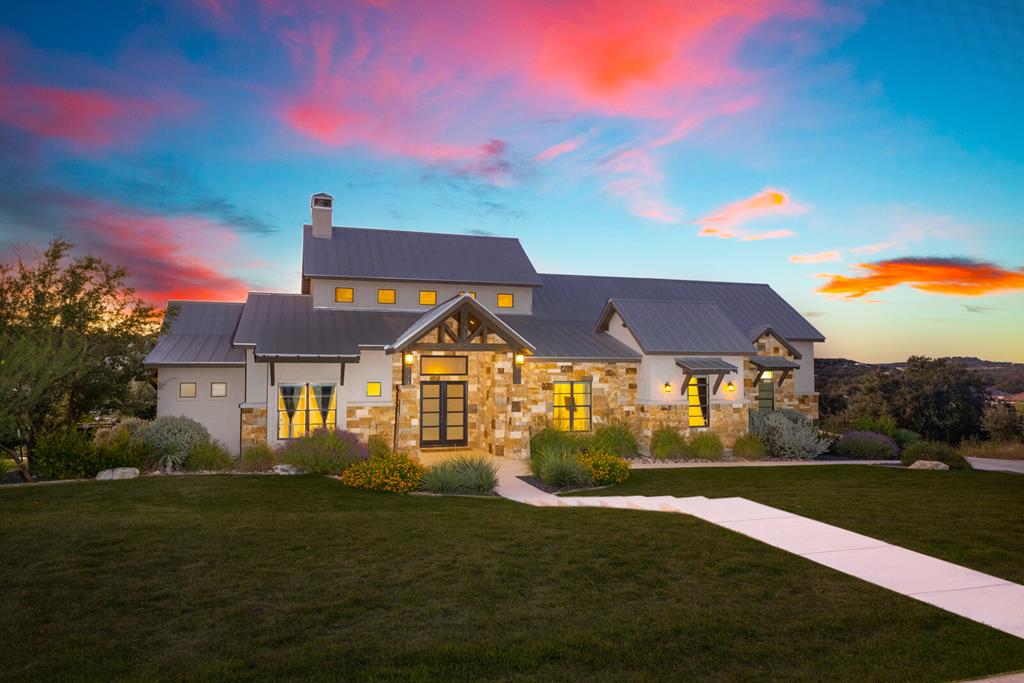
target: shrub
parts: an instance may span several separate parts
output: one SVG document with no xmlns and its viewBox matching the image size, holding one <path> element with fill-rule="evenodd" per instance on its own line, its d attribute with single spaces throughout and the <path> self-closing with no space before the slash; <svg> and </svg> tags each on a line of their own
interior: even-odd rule
<svg viewBox="0 0 1024 683">
<path fill-rule="evenodd" d="M 944 463 L 952 469 L 966 470 L 971 469 L 969 462 L 952 446 L 940 442 L 924 441 L 919 441 L 912 444 L 903 451 L 901 458 L 903 464 L 909 466 L 918 460 L 935 461 Z"/>
<path fill-rule="evenodd" d="M 4 457 L 0 457 L 0 481 L 10 472 L 12 468 L 11 461 Z"/>
<path fill-rule="evenodd" d="M 424 466 L 402 454 L 390 453 L 355 462 L 341 472 L 341 481 L 349 486 L 378 492 L 407 493 L 420 487 L 426 470 Z"/>
<path fill-rule="evenodd" d="M 892 436 L 901 450 L 915 442 L 921 440 L 921 435 L 911 430 L 902 428 L 897 428 Z"/>
<path fill-rule="evenodd" d="M 143 422 L 134 418 L 129 418 L 113 428 L 98 431 L 93 440 L 95 455 L 96 471 L 118 467 L 134 467 L 142 471 L 152 470 L 157 464 L 155 450 L 150 443 L 134 437 L 134 433 Z"/>
<path fill-rule="evenodd" d="M 369 437 L 367 444 L 368 453 L 370 457 L 374 457 L 393 454 L 393 452 L 386 438 L 380 435 L 374 435 Z"/>
<path fill-rule="evenodd" d="M 624 458 L 599 451 L 593 450 L 577 454 L 577 461 L 586 471 L 594 485 L 601 486 L 617 484 L 626 481 L 630 473 L 630 465 Z"/>
<path fill-rule="evenodd" d="M 609 423 L 596 429 L 588 445 L 591 449 L 620 456 L 626 458 L 636 458 L 639 454 L 637 443 L 634 433 L 627 425 L 619 423 Z"/>
<path fill-rule="evenodd" d="M 716 461 L 721 459 L 724 453 L 724 447 L 718 435 L 713 432 L 698 432 L 690 438 L 689 445 L 690 457 L 700 460 L 707 460 Z"/>
<path fill-rule="evenodd" d="M 552 426 L 546 426 L 531 436 L 530 442 L 531 458 L 534 453 L 552 448 L 558 448 L 562 447 L 574 449 L 578 446 L 570 433 L 554 429 Z"/>
<path fill-rule="evenodd" d="M 276 463 L 276 455 L 274 450 L 264 443 L 249 446 L 242 450 L 238 464 L 239 469 L 244 472 L 258 472 L 270 470 Z"/>
<path fill-rule="evenodd" d="M 739 458 L 747 460 L 763 460 L 767 455 L 761 438 L 756 435 L 748 434 L 737 438 L 732 449 L 733 456 Z"/>
<path fill-rule="evenodd" d="M 288 441 L 284 447 L 279 450 L 277 455 L 281 462 L 288 463 L 308 473 L 325 474 L 339 474 L 355 463 L 366 461 L 369 456 L 368 448 L 361 443 L 356 435 L 344 430 L 317 429 L 301 437 Z"/>
<path fill-rule="evenodd" d="M 993 403 L 986 410 L 982 419 L 982 426 L 985 432 L 991 439 L 999 441 L 1011 441 L 1019 439 L 1024 431 L 1024 415 L 1012 406 L 1001 403 Z"/>
<path fill-rule="evenodd" d="M 795 420 L 780 413 L 768 413 L 761 416 L 758 421 L 760 431 L 756 435 L 760 437 L 770 457 L 785 459 L 806 459 L 813 458 L 825 452 L 831 444 L 831 439 L 820 436 L 816 428 L 804 419 Z M 752 419 L 752 424 L 756 421 Z"/>
<path fill-rule="evenodd" d="M 894 418 L 887 415 L 879 416 L 861 416 L 854 419 L 852 423 L 854 432 L 871 432 L 891 437 L 893 437 L 897 428 Z"/>
<path fill-rule="evenodd" d="M 845 433 L 837 440 L 833 446 L 834 453 L 843 457 L 851 459 L 870 460 L 896 459 L 899 451 L 897 444 L 894 439 L 883 434 L 867 431 L 850 431 Z"/>
<path fill-rule="evenodd" d="M 576 453 L 571 449 L 560 448 L 544 452 L 539 461 L 536 473 L 547 485 L 562 488 L 582 488 L 592 485 L 592 480 L 588 471 L 579 461 Z"/>
<path fill-rule="evenodd" d="M 68 479 L 94 476 L 99 470 L 95 468 L 95 450 L 88 436 L 76 429 L 55 429 L 40 436 L 33 452 L 33 464 L 36 475 L 43 478 Z"/>
<path fill-rule="evenodd" d="M 190 453 L 184 464 L 185 469 L 191 471 L 220 471 L 233 469 L 235 464 L 225 447 L 219 441 L 214 440 L 197 445 Z"/>
<path fill-rule="evenodd" d="M 423 488 L 436 493 L 489 494 L 493 492 L 497 484 L 497 468 L 490 459 L 480 456 L 461 456 L 438 463 L 427 470 L 422 479 Z"/>
<path fill-rule="evenodd" d="M 650 447 L 651 456 L 658 460 L 670 460 L 681 459 L 689 457 L 689 447 L 684 437 L 677 431 L 669 427 L 661 427 L 654 431 L 651 438 Z"/>
<path fill-rule="evenodd" d="M 177 416 L 164 416 L 143 425 L 136 432 L 136 437 L 152 448 L 157 464 L 168 471 L 183 464 L 190 452 L 200 444 L 209 442 L 210 436 L 205 426 L 190 418 Z"/>
</svg>

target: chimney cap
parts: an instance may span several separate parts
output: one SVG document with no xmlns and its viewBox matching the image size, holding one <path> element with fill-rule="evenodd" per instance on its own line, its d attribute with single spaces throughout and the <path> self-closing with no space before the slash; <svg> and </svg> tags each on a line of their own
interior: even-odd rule
<svg viewBox="0 0 1024 683">
<path fill-rule="evenodd" d="M 311 195 L 311 208 L 326 208 L 328 209 L 332 208 L 333 202 L 333 195 L 321 192 Z"/>
</svg>

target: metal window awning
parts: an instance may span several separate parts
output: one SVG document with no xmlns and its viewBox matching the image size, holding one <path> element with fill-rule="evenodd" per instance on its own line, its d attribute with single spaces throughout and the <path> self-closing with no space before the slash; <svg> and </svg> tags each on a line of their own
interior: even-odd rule
<svg viewBox="0 0 1024 683">
<path fill-rule="evenodd" d="M 691 378 L 695 375 L 717 375 L 712 393 L 717 393 L 725 375 L 731 372 L 736 372 L 739 368 L 719 357 L 677 357 L 674 363 L 684 371 L 683 391 L 688 386 Z"/>
<path fill-rule="evenodd" d="M 758 371 L 754 381 L 756 385 L 766 371 L 782 370 L 777 383 L 780 387 L 791 371 L 800 367 L 798 363 L 778 356 L 753 356 L 749 358 L 751 363 Z"/>
</svg>

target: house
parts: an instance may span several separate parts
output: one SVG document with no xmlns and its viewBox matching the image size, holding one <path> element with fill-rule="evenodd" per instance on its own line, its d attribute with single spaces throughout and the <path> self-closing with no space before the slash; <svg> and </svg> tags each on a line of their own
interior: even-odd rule
<svg viewBox="0 0 1024 683">
<path fill-rule="evenodd" d="M 608 421 L 625 421 L 639 432 L 642 444 L 658 426 L 717 431 L 727 446 L 748 430 L 748 410 L 792 409 L 816 419 L 818 398 L 814 390 L 814 345 L 825 337 L 768 285 L 737 283 L 537 273 L 517 238 L 332 227 L 332 196 L 318 193 L 311 198 L 312 224 L 303 227 L 301 293 L 250 293 L 245 302 L 169 301 L 169 327 L 147 359 L 158 375 L 158 415 L 184 415 L 200 421 L 233 452 L 255 442 L 275 445 L 322 427 L 344 428 L 365 437 L 378 434 L 399 449 L 416 455 L 421 449 L 468 446 L 506 457 L 527 457 L 530 433 L 549 423 L 562 430 L 586 432 Z"/>
</svg>

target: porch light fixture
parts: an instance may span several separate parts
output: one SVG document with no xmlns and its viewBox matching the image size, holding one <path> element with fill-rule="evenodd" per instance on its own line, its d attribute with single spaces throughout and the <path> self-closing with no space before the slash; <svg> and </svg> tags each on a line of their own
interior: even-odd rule
<svg viewBox="0 0 1024 683">
<path fill-rule="evenodd" d="M 672 389 L 671 384 L 670 382 L 665 382 L 663 389 L 664 393 L 668 394 L 671 393 Z"/>
<path fill-rule="evenodd" d="M 516 354 L 514 358 L 514 361 L 516 365 L 521 365 L 525 362 L 525 358 L 524 354 Z"/>
<path fill-rule="evenodd" d="M 404 363 L 407 365 L 412 365 L 414 361 L 414 355 L 411 353 L 408 353 L 404 354 Z"/>
<path fill-rule="evenodd" d="M 734 392 L 736 389 L 735 383 L 731 381 L 726 384 L 726 391 L 730 393 Z"/>
<path fill-rule="evenodd" d="M 522 367 L 525 361 L 525 355 L 521 353 L 516 353 L 513 358 L 514 362 L 512 370 L 513 370 L 513 384 L 522 384 Z"/>
</svg>

